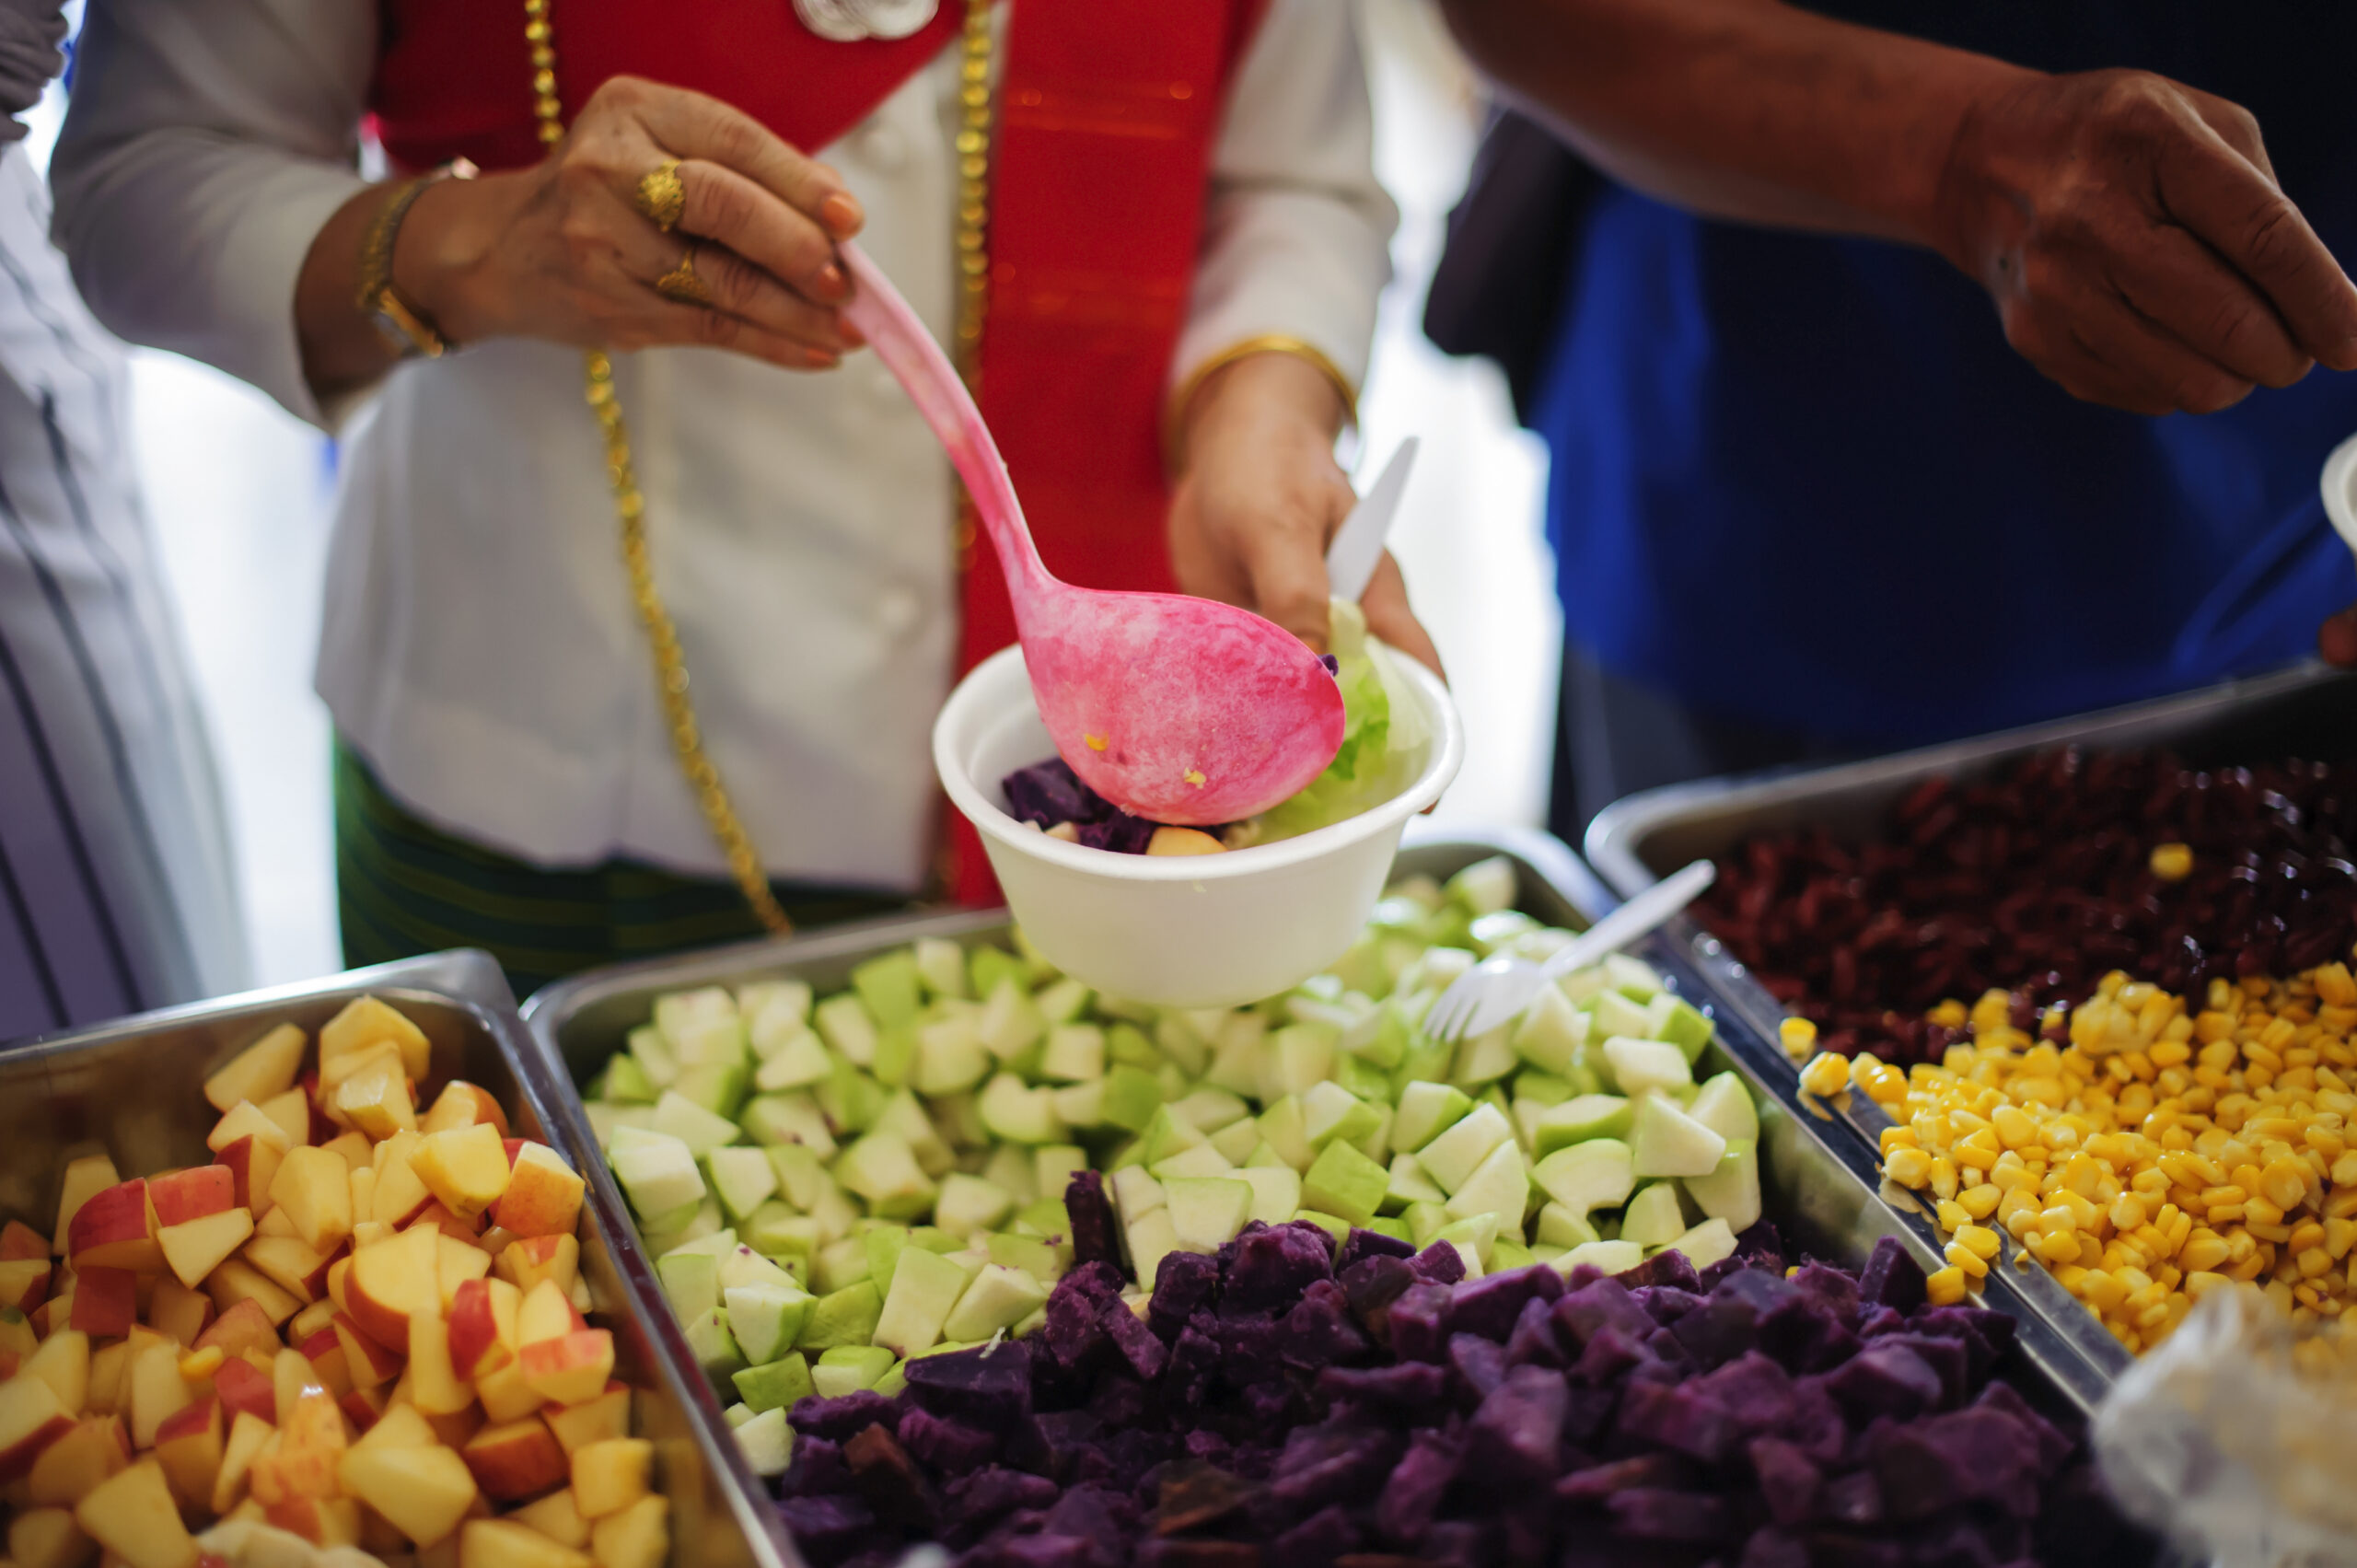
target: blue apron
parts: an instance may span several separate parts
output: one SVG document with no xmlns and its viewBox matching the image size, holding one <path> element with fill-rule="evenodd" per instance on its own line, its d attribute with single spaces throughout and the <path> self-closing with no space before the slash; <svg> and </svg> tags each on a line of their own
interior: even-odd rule
<svg viewBox="0 0 2357 1568">
<path fill-rule="evenodd" d="M 2322 514 L 2316 477 L 2329 449 L 2357 430 L 2357 377 L 2321 370 L 2213 416 L 2146 419 L 2076 402 L 2009 350 L 1987 295 L 1933 254 L 1879 242 L 1774 232 L 1702 220 L 1614 187 L 1593 205 L 1577 245 L 1535 421 L 1552 448 L 1548 510 L 1569 635 L 1608 668 L 1725 717 L 1866 746 L 1916 744 L 2158 694 L 2293 661 L 2312 650 L 2319 621 L 2357 600 L 2357 563 Z M 2257 114 L 2284 187 L 2344 265 L 2357 261 L 2357 101 L 2344 83 L 2357 49 L 2357 6 L 2157 0 L 2054 6 L 1976 1 L 1906 7 L 1905 29 L 2050 70 L 2140 65 L 2235 99 Z M 1839 6 L 1850 19 L 1897 28 L 1896 6 Z"/>
</svg>

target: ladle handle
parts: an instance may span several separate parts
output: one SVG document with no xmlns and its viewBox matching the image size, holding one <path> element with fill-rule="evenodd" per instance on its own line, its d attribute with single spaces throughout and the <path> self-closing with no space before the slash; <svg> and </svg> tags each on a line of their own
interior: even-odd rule
<svg viewBox="0 0 2357 1568">
<path fill-rule="evenodd" d="M 889 280 L 854 243 L 844 242 L 839 251 L 854 285 L 852 296 L 840 309 L 900 383 L 948 455 L 973 501 L 1010 583 L 1051 580 L 1036 550 L 1002 457 L 968 389 L 944 352 Z"/>
</svg>

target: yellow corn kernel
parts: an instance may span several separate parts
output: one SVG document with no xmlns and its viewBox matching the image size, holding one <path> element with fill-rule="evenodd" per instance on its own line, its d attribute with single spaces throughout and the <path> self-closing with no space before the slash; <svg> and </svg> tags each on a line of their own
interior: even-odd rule
<svg viewBox="0 0 2357 1568">
<path fill-rule="evenodd" d="M 2102 1270 L 2089 1270 L 2079 1283 L 2078 1295 L 2099 1313 L 2109 1313 L 2126 1301 L 2130 1289 L 2115 1273 Z"/>
<path fill-rule="evenodd" d="M 1996 1212 L 2003 1191 L 1992 1183 L 1983 1182 L 1965 1189 L 1956 1195 L 1956 1202 L 1974 1220 L 1984 1220 Z"/>
<path fill-rule="evenodd" d="M 1919 1149 L 1901 1148 L 1893 1152 L 1885 1162 L 1885 1171 L 1889 1179 L 1901 1186 L 1912 1189 L 1922 1189 L 1929 1183 L 1933 1157 Z"/>
<path fill-rule="evenodd" d="M 2286 1240 L 2286 1246 L 2295 1253 L 2322 1244 L 2325 1237 L 2324 1225 L 2319 1222 L 2309 1220 L 2292 1229 Z"/>
<path fill-rule="evenodd" d="M 1932 1306 L 1959 1305 L 1966 1299 L 1969 1286 L 1966 1270 L 1953 1265 L 1929 1273 L 1925 1280 L 1928 1300 Z"/>
<path fill-rule="evenodd" d="M 1994 1230 L 1980 1225 L 1968 1224 L 1956 1231 L 1955 1239 L 1984 1260 L 1994 1258 L 2001 1249 L 2000 1237 Z"/>
<path fill-rule="evenodd" d="M 1943 1201 L 1956 1197 L 1961 1183 L 1956 1163 L 1944 1156 L 1934 1157 L 1932 1168 L 1931 1189 Z"/>
<path fill-rule="evenodd" d="M 1821 1098 L 1836 1095 L 1848 1086 L 1849 1079 L 1849 1064 L 1847 1059 L 1830 1052 L 1820 1052 L 1801 1068 L 1800 1086 L 1805 1091 Z"/>
<path fill-rule="evenodd" d="M 1796 1063 L 1805 1061 L 1814 1050 L 1817 1037 L 1817 1027 L 1806 1017 L 1785 1017 L 1779 1026 L 1780 1043 L 1789 1058 Z"/>
<path fill-rule="evenodd" d="M 2050 1230 L 2041 1234 L 2036 1233 L 2026 1243 L 2039 1259 L 2050 1266 L 2075 1265 L 2082 1255 L 2082 1239 L 2073 1232 Z"/>
<path fill-rule="evenodd" d="M 2319 1244 L 2295 1253 L 2295 1260 L 2300 1272 L 2305 1278 L 2315 1279 L 2332 1270 L 2333 1260 L 2326 1249 Z"/>
<path fill-rule="evenodd" d="M 1951 1201 L 1942 1201 L 1936 1204 L 1935 1217 L 1942 1231 L 1955 1232 L 1973 1223 L 1973 1216 L 1957 1202 Z"/>
<path fill-rule="evenodd" d="M 1984 1278 L 1988 1272 L 1988 1262 L 1959 1242 L 1951 1242 L 1944 1249 L 1943 1255 L 1951 1265 L 1975 1280 Z"/>
<path fill-rule="evenodd" d="M 1898 1147 L 1921 1148 L 1921 1143 L 1915 1131 L 1910 1126 L 1891 1126 L 1882 1130 L 1878 1135 L 1879 1151 L 1886 1156 Z"/>
<path fill-rule="evenodd" d="M 1925 1016 L 1928 1022 L 1943 1028 L 1953 1029 L 1964 1028 L 1968 1021 L 1968 1014 L 1964 1004 L 1959 999 L 1948 998 L 1928 1010 Z"/>
<path fill-rule="evenodd" d="M 2122 1232 L 2132 1231 L 2146 1223 L 2146 1212 L 2143 1200 L 2133 1192 L 2122 1192 L 2112 1202 L 2108 1213 L 2111 1223 L 2115 1229 Z"/>
<path fill-rule="evenodd" d="M 2209 1271 L 2228 1260 L 2230 1250 L 2226 1240 L 2212 1232 L 2204 1232 L 2189 1238 L 2177 1255 L 2179 1261 L 2189 1273 Z"/>
<path fill-rule="evenodd" d="M 1999 1140 L 2007 1149 L 2017 1149 L 2038 1141 L 2036 1122 L 2018 1107 L 2009 1104 L 1998 1108 L 1990 1119 Z"/>
<path fill-rule="evenodd" d="M 2353 1246 L 2357 1246 L 2357 1222 L 2343 1218 L 2332 1218 L 2324 1221 L 2322 1242 L 2331 1258 L 2337 1260 L 2349 1257 Z"/>
<path fill-rule="evenodd" d="M 2262 1178 L 2262 1190 L 2267 1200 L 2282 1210 L 2288 1211 L 2298 1206 L 2306 1196 L 2308 1170 L 2304 1162 L 2285 1156 L 2271 1161 L 2265 1168 Z"/>
</svg>

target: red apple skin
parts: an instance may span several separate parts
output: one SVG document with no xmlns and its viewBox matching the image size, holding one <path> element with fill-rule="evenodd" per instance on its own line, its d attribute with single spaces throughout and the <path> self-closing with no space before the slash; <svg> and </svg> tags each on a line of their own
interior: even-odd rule
<svg viewBox="0 0 2357 1568">
<path fill-rule="evenodd" d="M 17 1299 L 10 1301 L 5 1289 L 0 1289 L 0 1306 L 12 1306 L 29 1314 L 47 1299 L 49 1287 L 55 1276 L 55 1271 L 44 1260 L 29 1259 L 0 1259 L 0 1262 L 42 1263 L 41 1268 L 26 1271 L 27 1277 Z"/>
<path fill-rule="evenodd" d="M 216 1153 L 215 1163 L 230 1170 L 233 1182 L 233 1206 L 253 1209 L 255 1195 L 252 1191 L 251 1176 L 255 1145 L 255 1137 L 250 1133 L 225 1145 Z"/>
<path fill-rule="evenodd" d="M 449 1315 L 448 1341 L 451 1358 L 459 1376 L 470 1381 L 498 1369 L 513 1358 L 513 1353 L 499 1342 L 487 1283 L 481 1278 L 463 1282 L 455 1293 Z"/>
<path fill-rule="evenodd" d="M 250 1299 L 238 1301 L 202 1332 L 192 1349 L 201 1350 L 218 1344 L 233 1361 L 248 1351 L 256 1351 L 266 1357 L 274 1355 L 281 1343 L 266 1312 L 255 1302 Z"/>
<path fill-rule="evenodd" d="M 23 1223 L 11 1220 L 0 1228 L 0 1261 L 45 1259 L 52 1255 L 49 1240 Z"/>
<path fill-rule="evenodd" d="M 511 1171 L 514 1167 L 521 1149 L 528 1140 L 511 1137 L 503 1138 L 503 1145 Z"/>
<path fill-rule="evenodd" d="M 217 1164 L 192 1167 L 157 1179 L 150 1183 L 149 1193 L 160 1229 L 235 1207 L 235 1180 L 232 1171 Z"/>
<path fill-rule="evenodd" d="M 0 1484 L 13 1482 L 29 1472 L 41 1454 L 49 1446 L 73 1430 L 75 1423 L 70 1415 L 60 1415 L 44 1423 L 6 1450 L 0 1450 Z"/>
<path fill-rule="evenodd" d="M 403 1355 L 382 1345 L 369 1335 L 348 1315 L 339 1313 L 334 1323 L 341 1326 L 339 1342 L 346 1353 L 346 1365 L 357 1381 L 362 1369 L 352 1365 L 354 1353 L 366 1359 L 374 1383 L 382 1383 L 399 1376 L 403 1365 Z"/>
<path fill-rule="evenodd" d="M 497 1427 L 483 1429 L 459 1451 L 484 1494 L 501 1502 L 519 1501 L 539 1494 L 564 1481 L 570 1475 L 569 1460 L 552 1434 L 537 1417 L 528 1417 Z"/>
<path fill-rule="evenodd" d="M 300 1081 L 308 1112 L 308 1144 L 315 1145 L 324 1144 L 343 1130 L 324 1111 L 319 1073 L 313 1070 L 304 1073 Z"/>
<path fill-rule="evenodd" d="M 127 1336 L 137 1317 L 136 1276 L 129 1270 L 92 1266 L 77 1272 L 69 1327 L 87 1332 L 94 1338 L 118 1338 Z"/>
<path fill-rule="evenodd" d="M 275 1425 L 277 1414 L 273 1380 L 240 1356 L 231 1353 L 215 1373 L 215 1392 L 222 1405 L 226 1418 L 232 1421 L 238 1411 L 248 1411 Z"/>
<path fill-rule="evenodd" d="M 213 1399 L 201 1399 L 164 1418 L 157 1427 L 155 1435 L 156 1446 L 159 1447 L 174 1438 L 202 1430 L 213 1420 L 216 1400 Z"/>
<path fill-rule="evenodd" d="M 146 1180 L 135 1178 L 96 1192 L 75 1214 L 68 1227 L 68 1254 L 78 1275 L 87 1267 L 137 1268 L 145 1260 L 145 1250 L 154 1247 L 154 1231 Z"/>
</svg>

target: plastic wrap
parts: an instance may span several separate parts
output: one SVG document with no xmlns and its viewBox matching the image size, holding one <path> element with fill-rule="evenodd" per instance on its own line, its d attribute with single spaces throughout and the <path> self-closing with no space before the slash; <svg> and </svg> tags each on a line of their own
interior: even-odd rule
<svg viewBox="0 0 2357 1568">
<path fill-rule="evenodd" d="M 2253 1287 L 2237 1287 L 2208 1293 L 2179 1328 L 2122 1376 L 2096 1415 L 2094 1442 L 2106 1479 L 2124 1511 L 2165 1534 L 2186 1555 L 2227 1568 L 2357 1568 L 2357 1325 L 2333 1319 L 2299 1327 Z"/>
</svg>

